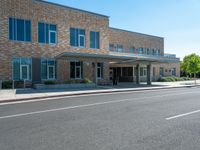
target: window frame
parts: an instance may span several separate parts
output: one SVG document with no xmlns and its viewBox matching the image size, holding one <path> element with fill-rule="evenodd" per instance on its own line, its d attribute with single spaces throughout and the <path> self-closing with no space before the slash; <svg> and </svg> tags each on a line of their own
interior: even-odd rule
<svg viewBox="0 0 200 150">
<path fill-rule="evenodd" d="M 82 67 L 83 63 L 82 61 L 71 61 L 70 62 L 70 79 L 76 80 L 83 79 L 83 65 Z M 75 67 L 74 70 L 74 77 L 75 78 L 71 77 L 71 70 L 72 72 L 71 67 L 71 63 L 74 62 L 75 65 L 73 66 Z M 81 70 L 80 71 L 80 77 L 77 77 L 77 69 Z M 79 65 L 77 65 L 78 62 L 81 64 Z"/>
<path fill-rule="evenodd" d="M 17 81 L 24 80 L 20 77 L 22 77 L 21 66 L 27 66 L 28 68 L 28 79 L 27 77 L 26 81 L 32 81 L 32 69 L 33 71 L 32 62 L 32 58 L 26 57 L 13 57 L 12 60 L 12 80 Z M 18 67 L 19 71 L 19 79 L 15 80 L 14 77 L 14 59 L 18 59 L 19 61 L 19 69 Z M 22 59 L 27 59 L 28 60 L 29 58 L 30 64 L 22 64 Z"/>
<path fill-rule="evenodd" d="M 41 64 L 41 73 L 40 77 L 41 75 L 41 80 L 45 81 L 46 80 L 56 80 L 56 60 L 54 59 L 46 58 L 42 58 L 41 61 L 40 66 Z M 42 68 L 43 70 L 42 65 L 42 61 L 46 61 L 46 68 L 45 68 L 47 72 L 46 74 L 46 78 L 44 79 L 42 75 L 42 70 L 43 72 Z M 53 67 L 53 78 L 49 78 L 50 73 L 49 72 L 49 67 Z M 51 61 L 54 61 L 54 65 L 49 65 L 50 60 Z"/>
<path fill-rule="evenodd" d="M 97 73 L 96 71 L 97 75 L 97 79 L 103 79 L 103 65 L 105 65 L 101 62 L 98 62 L 97 65 L 97 71 L 96 69 Z M 99 72 L 100 74 L 99 75 L 101 76 L 98 76 L 98 71 L 101 71 Z"/>
<path fill-rule="evenodd" d="M 100 49 L 100 32 L 99 31 L 90 31 L 90 47 L 91 49 Z M 94 47 L 91 47 L 92 45 L 91 45 L 92 42 L 91 41 L 93 40 L 91 39 L 91 34 L 94 33 Z M 97 40 L 97 34 L 98 34 L 98 40 Z M 97 43 L 99 43 L 97 44 Z M 97 46 L 98 45 L 98 46 Z"/>
<path fill-rule="evenodd" d="M 9 16 L 7 20 L 8 20 L 8 40 L 10 41 L 17 42 L 21 42 L 28 43 L 32 42 L 32 21 L 28 19 L 26 19 L 14 17 Z M 17 20 L 23 20 L 24 27 L 23 31 L 24 29 L 24 33 L 23 37 L 24 35 L 24 40 L 18 40 L 17 37 L 18 33 L 17 35 Z M 30 22 L 30 41 L 27 40 L 27 36 L 26 32 L 27 34 L 26 30 L 27 32 L 26 27 L 26 22 Z M 12 32 L 13 39 L 10 39 L 10 33 L 11 35 L 10 30 L 10 19 L 12 19 L 12 25 L 13 23 L 12 31 L 13 33 Z"/>
<path fill-rule="evenodd" d="M 38 20 L 37 28 L 38 40 L 37 40 L 39 44 L 44 45 L 42 44 L 49 45 L 57 45 L 58 41 L 58 37 L 57 24 L 50 23 L 39 21 Z M 43 24 L 44 26 L 44 42 L 40 42 L 39 39 L 39 24 Z M 51 43 L 51 34 L 49 33 L 55 33 L 55 43 Z M 56 30 L 54 30 L 50 29 L 51 24 L 52 26 L 56 26 Z M 48 24 L 48 33 L 47 32 L 47 28 L 46 27 Z M 48 38 L 47 37 L 48 34 Z"/>
</svg>

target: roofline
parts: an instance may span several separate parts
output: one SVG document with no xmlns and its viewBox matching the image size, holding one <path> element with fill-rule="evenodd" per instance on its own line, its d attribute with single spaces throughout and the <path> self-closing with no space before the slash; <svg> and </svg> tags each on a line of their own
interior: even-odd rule
<svg viewBox="0 0 200 150">
<path fill-rule="evenodd" d="M 104 15 L 92 12 L 80 9 L 71 7 L 65 5 L 59 4 L 53 2 L 49 2 L 44 0 L 34 0 L 37 2 L 44 3 L 57 6 L 60 7 L 61 7 L 74 10 L 79 11 L 90 14 L 102 17 L 107 18 L 109 18 L 109 16 Z"/>
<path fill-rule="evenodd" d="M 164 39 L 164 37 L 157 36 L 148 34 L 141 33 L 127 30 L 118 28 L 110 27 L 109 28 L 114 30 L 118 30 L 130 33 L 138 34 L 146 36 L 154 37 Z"/>
</svg>

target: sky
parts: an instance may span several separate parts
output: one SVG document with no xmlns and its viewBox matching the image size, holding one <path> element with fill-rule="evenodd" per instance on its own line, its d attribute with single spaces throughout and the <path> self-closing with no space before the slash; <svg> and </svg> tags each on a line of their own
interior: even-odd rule
<svg viewBox="0 0 200 150">
<path fill-rule="evenodd" d="M 193 53 L 200 54 L 200 0 L 46 0 L 48 1 L 72 7 L 94 12 L 109 16 L 110 18 L 110 27 L 113 27 L 142 33 L 164 37 L 165 43 L 164 50 L 165 48 L 165 53 L 173 53 L 182 59 L 186 55 Z"/>
</svg>

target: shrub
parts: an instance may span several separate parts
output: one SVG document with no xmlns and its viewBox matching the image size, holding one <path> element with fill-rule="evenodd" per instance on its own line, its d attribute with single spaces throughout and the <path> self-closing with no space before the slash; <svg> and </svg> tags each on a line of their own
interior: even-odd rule
<svg viewBox="0 0 200 150">
<path fill-rule="evenodd" d="M 172 76 L 168 77 L 161 77 L 157 80 L 160 82 L 169 82 L 182 81 L 190 80 L 190 78 L 186 77 L 179 77 Z"/>
<path fill-rule="evenodd" d="M 43 82 L 45 83 L 43 84 L 48 85 L 53 85 L 57 83 L 54 81 L 48 80 Z"/>
<path fill-rule="evenodd" d="M 63 83 L 67 84 L 71 84 L 82 83 L 86 83 L 84 84 L 88 83 L 92 83 L 92 81 L 86 78 L 85 79 L 81 79 L 71 80 L 67 80 Z"/>
<path fill-rule="evenodd" d="M 12 89 L 12 83 L 13 85 L 12 81 L 13 82 L 12 80 L 7 80 L 9 81 L 3 81 L 2 84 L 2 88 L 5 89 Z"/>
<path fill-rule="evenodd" d="M 82 80 L 82 83 L 92 83 L 92 81 L 87 78 L 86 78 Z"/>
</svg>

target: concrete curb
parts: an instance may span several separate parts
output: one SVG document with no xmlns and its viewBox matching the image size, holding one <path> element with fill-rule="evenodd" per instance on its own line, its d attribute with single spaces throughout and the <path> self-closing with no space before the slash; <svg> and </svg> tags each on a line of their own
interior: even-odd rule
<svg viewBox="0 0 200 150">
<path fill-rule="evenodd" d="M 157 90 L 161 90 L 177 88 L 195 87 L 199 87 L 200 85 L 187 85 L 183 86 L 174 86 L 162 87 L 146 88 L 140 89 L 142 88 L 136 89 L 138 88 L 134 89 L 133 88 L 131 89 L 117 89 L 109 91 L 110 90 L 102 90 L 91 92 L 86 92 L 88 91 L 79 93 L 64 94 L 56 95 L 44 96 L 32 97 L 28 98 L 12 99 L 0 100 L 0 104 L 4 103 L 25 101 L 29 101 L 38 99 L 55 98 L 71 96 L 75 96 L 88 95 L 108 93 L 116 93 L 131 92 L 131 91 L 133 92 L 144 91 Z"/>
</svg>

